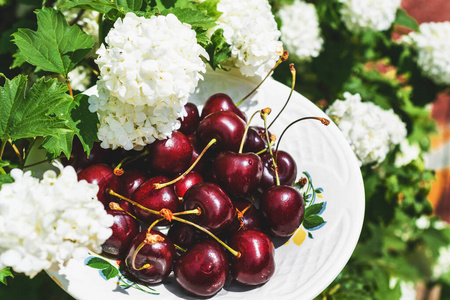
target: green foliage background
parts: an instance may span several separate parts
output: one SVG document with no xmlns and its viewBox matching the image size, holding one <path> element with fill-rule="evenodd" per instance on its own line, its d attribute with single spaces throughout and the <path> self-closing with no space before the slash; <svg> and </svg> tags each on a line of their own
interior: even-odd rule
<svg viewBox="0 0 450 300">
<path fill-rule="evenodd" d="M 172 1 L 156 0 L 129 0 L 125 1 L 93 0 L 42 1 L 34 0 L 0 0 L 0 42 L 1 104 L 17 123 L 0 125 L 2 147 L 0 153 L 2 173 L 0 182 L 11 181 L 7 174 L 10 168 L 23 166 L 24 160 L 14 154 L 12 145 L 21 150 L 24 157 L 37 136 L 46 138 L 44 145 L 51 158 L 70 154 L 73 137 L 79 136 L 87 153 L 95 140 L 96 116 L 87 112 L 87 101 L 75 90 L 72 96 L 66 86 L 68 72 L 81 62 L 96 71 L 94 56 L 89 51 L 93 44 L 92 38 L 76 26 L 69 26 L 61 13 L 53 9 L 55 5 L 61 9 L 97 10 L 101 13 L 99 37 L 101 43 L 116 19 L 124 16 L 129 10 L 145 16 L 174 13 L 183 21 L 191 24 L 197 33 L 197 40 L 209 53 L 211 66 L 218 69 L 231 53 L 221 30 L 208 38 L 206 31 L 214 26 L 219 14 L 215 8 L 218 0 L 209 0 L 199 5 L 187 0 Z M 350 261 L 333 283 L 319 295 L 317 299 L 401 299 L 400 283 L 393 283 L 392 278 L 408 282 L 421 282 L 429 288 L 439 284 L 442 288 L 442 299 L 450 299 L 450 273 L 436 280 L 431 276 L 440 248 L 450 245 L 449 227 L 439 228 L 439 219 L 432 216 L 433 210 L 427 199 L 434 173 L 426 169 L 422 157 L 400 168 L 394 166 L 395 157 L 399 150 L 395 148 L 381 164 L 362 166 L 366 197 L 366 210 L 365 221 L 360 240 Z M 297 71 L 296 90 L 324 109 L 336 99 L 342 99 L 343 92 L 360 93 L 364 101 L 370 101 L 385 109 L 393 109 L 407 125 L 409 142 L 418 144 L 424 153 L 430 148 L 430 134 L 435 133 L 435 125 L 426 106 L 434 100 L 438 92 L 445 89 L 422 76 L 414 60 L 414 51 L 394 42 L 391 37 L 395 27 L 384 32 L 366 31 L 356 35 L 348 31 L 340 18 L 339 11 L 340 3 L 336 0 L 309 1 L 316 6 L 325 43 L 322 52 L 310 62 L 298 62 L 292 57 L 276 70 L 273 77 L 291 87 L 290 62 L 295 63 Z M 31 280 L 22 275 L 13 273 L 14 280 L 5 273 L 0 278 L 9 285 L 0 285 L 0 299 L 22 299 L 17 295 L 24 295 L 26 299 L 71 299 L 46 276 L 42 274 Z M 44 88 L 54 91 L 53 105 L 46 111 L 38 111 L 29 118 L 33 125 L 24 125 L 11 107 L 23 107 L 23 102 L 32 97 L 38 102 L 49 101 L 32 92 Z M 403 11 L 399 9 L 395 23 L 417 31 L 418 24 Z M 290 4 L 294 0 L 271 0 L 271 5 L 275 14 L 282 5 Z M 431 225 L 420 229 L 415 222 L 422 217 L 428 218 Z M 376 69 L 381 64 L 391 72 L 380 72 Z M 5 110 L 1 108 L 2 120 Z"/>
</svg>

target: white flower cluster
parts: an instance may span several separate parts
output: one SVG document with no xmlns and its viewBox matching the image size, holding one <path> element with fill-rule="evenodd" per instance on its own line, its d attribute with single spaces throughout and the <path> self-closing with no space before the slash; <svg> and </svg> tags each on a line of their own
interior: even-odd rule
<svg viewBox="0 0 450 300">
<path fill-rule="evenodd" d="M 438 279 L 449 272 L 450 272 L 450 247 L 441 247 L 439 250 L 439 256 L 435 265 L 433 269 L 433 273 L 432 275 L 433 279 L 437 280 Z"/>
<path fill-rule="evenodd" d="M 32 277 L 44 269 L 49 269 L 62 265 L 72 258 L 85 253 L 86 248 L 99 253 L 102 245 L 112 234 L 113 217 L 107 214 L 102 204 L 97 199 L 98 186 L 84 181 L 78 182 L 75 170 L 71 167 L 64 168 L 59 162 L 58 166 L 61 172 L 58 177 L 54 171 L 45 172 L 42 180 L 32 177 L 30 171 L 24 172 L 18 169 L 12 169 L 11 174 L 15 181 L 9 184 L 3 184 L 0 193 L 0 270 L 8 266 L 19 272 Z"/>
<path fill-rule="evenodd" d="M 417 63 L 424 75 L 432 80 L 437 84 L 450 85 L 450 57 L 449 53 L 450 45 L 450 21 L 437 23 L 433 22 L 429 23 L 422 23 L 420 26 L 420 32 L 412 32 L 408 35 L 402 38 L 403 42 L 410 45 L 417 50 Z"/>
<path fill-rule="evenodd" d="M 324 41 L 321 35 L 317 13 L 314 4 L 296 0 L 293 4 L 282 6 L 278 13 L 278 14 L 282 21 L 281 34 L 281 39 L 287 50 L 301 61 L 309 60 L 313 57 L 317 57 L 322 49 Z"/>
<path fill-rule="evenodd" d="M 231 46 L 231 57 L 228 65 L 239 68 L 242 74 L 246 76 L 252 76 L 256 75 L 261 77 L 265 76 L 274 65 L 283 52 L 283 47 L 281 42 L 279 41 L 280 35 L 275 19 L 271 11 L 271 7 L 267 0 L 244 0 L 240 1 L 230 0 L 220 0 L 217 6 L 217 10 L 222 13 L 217 22 L 219 27 L 224 30 L 224 36 L 226 40 Z"/>
<path fill-rule="evenodd" d="M 406 126 L 396 114 L 391 110 L 384 110 L 377 106 L 371 102 L 361 102 L 361 96 L 358 94 L 353 95 L 347 92 L 344 95 L 345 100 L 337 100 L 328 108 L 326 112 L 336 123 L 346 138 L 353 150 L 362 165 L 373 163 L 381 163 L 391 149 L 405 139 L 407 133 Z"/>
<path fill-rule="evenodd" d="M 394 163 L 396 167 L 400 167 L 404 166 L 408 164 L 412 161 L 417 159 L 418 158 L 421 151 L 419 146 L 416 144 L 410 144 L 407 139 L 404 139 L 400 144 L 400 148 L 398 153 L 396 154 L 395 163 Z"/>
<path fill-rule="evenodd" d="M 342 20 L 348 29 L 353 32 L 360 32 L 366 29 L 370 29 L 378 31 L 383 31 L 389 29 L 395 19 L 396 13 L 401 3 L 401 0 L 338 0 L 342 3 L 342 7 L 340 11 Z"/>
<path fill-rule="evenodd" d="M 98 95 L 91 96 L 89 100 L 91 112 L 99 113 L 100 125 L 98 136 L 102 143 L 102 148 L 113 148 L 122 147 L 127 150 L 139 149 L 157 139 L 163 139 L 169 137 L 173 130 L 179 129 L 180 123 L 177 119 L 185 113 L 183 108 L 187 101 L 189 94 L 194 92 L 199 80 L 203 78 L 200 72 L 206 72 L 206 66 L 201 57 L 208 57 L 206 51 L 197 43 L 196 34 L 189 24 L 181 23 L 173 13 L 166 16 L 153 16 L 149 19 L 137 16 L 133 13 L 127 13 L 123 20 L 118 19 L 105 39 L 108 46 L 102 45 L 97 52 L 99 56 L 96 61 L 100 70 L 100 76 L 97 83 Z"/>
</svg>

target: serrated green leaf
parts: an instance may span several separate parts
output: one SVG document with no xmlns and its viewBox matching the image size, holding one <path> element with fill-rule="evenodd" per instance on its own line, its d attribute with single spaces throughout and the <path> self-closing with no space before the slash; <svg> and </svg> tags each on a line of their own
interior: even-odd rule
<svg viewBox="0 0 450 300">
<path fill-rule="evenodd" d="M 69 26 L 64 16 L 61 12 L 51 8 L 45 8 L 36 11 L 37 17 L 38 27 L 37 31 L 26 29 L 20 29 L 13 35 L 14 39 L 14 43 L 18 46 L 20 52 L 20 56 L 25 56 L 27 62 L 46 71 L 61 74 L 66 77 L 69 72 L 91 51 L 94 44 L 92 37 L 83 32 L 78 26 Z"/>
<path fill-rule="evenodd" d="M 67 9 L 76 8 L 93 10 L 99 12 L 103 14 L 107 14 L 110 10 L 114 9 L 118 8 L 117 7 L 114 1 L 106 0 L 69 0 L 59 7 L 61 9 Z"/>
<path fill-rule="evenodd" d="M 88 96 L 83 94 L 76 95 L 72 104 L 68 111 L 64 113 L 65 117 L 68 121 L 68 126 L 73 130 L 67 133 L 63 133 L 53 136 L 49 136 L 45 138 L 41 146 L 42 148 L 46 149 L 50 160 L 59 157 L 63 152 L 66 157 L 69 157 L 72 151 L 72 146 L 75 135 L 77 135 L 82 145 L 85 152 L 89 155 L 95 141 L 97 141 L 97 130 L 98 118 L 97 114 L 89 111 Z"/>
<path fill-rule="evenodd" d="M 86 263 L 86 265 L 93 268 L 102 270 L 111 267 L 113 267 L 110 262 L 102 258 L 98 257 L 91 257 Z"/>
<path fill-rule="evenodd" d="M 143 0 L 117 0 L 116 2 L 119 9 L 123 8 L 126 11 L 130 10 L 133 11 L 139 11 L 141 8 L 143 4 Z"/>
<path fill-rule="evenodd" d="M 4 141 L 10 139 L 33 138 L 39 136 L 52 136 L 70 131 L 67 122 L 60 113 L 70 106 L 72 102 L 71 98 L 67 93 L 67 86 L 59 82 L 55 79 L 51 79 L 47 81 L 43 78 L 39 79 L 25 94 L 27 83 L 27 77 L 23 75 L 19 75 L 12 80 L 6 79 L 4 87 L 0 87 L 0 139 Z"/>
<path fill-rule="evenodd" d="M 222 12 L 218 11 L 217 9 L 217 5 L 219 2 L 219 0 L 207 0 L 198 4 L 199 9 L 206 11 L 206 14 L 216 20 L 222 15 Z"/>
<path fill-rule="evenodd" d="M 400 8 L 397 11 L 396 16 L 396 20 L 395 18 L 394 24 L 397 25 L 411 29 L 415 31 L 419 31 L 419 25 L 417 21 L 407 13 L 404 9 Z"/>
<path fill-rule="evenodd" d="M 321 225 L 325 222 L 322 217 L 321 217 L 318 215 L 309 215 L 309 216 L 304 218 L 303 225 L 305 229 L 313 229 Z"/>
<path fill-rule="evenodd" d="M 306 218 L 311 215 L 315 215 L 319 214 L 322 210 L 324 205 L 324 202 L 320 203 L 316 203 L 311 205 L 307 207 L 306 206 L 305 213 L 305 218 Z"/>
<path fill-rule="evenodd" d="M 6 279 L 9 277 L 13 278 L 14 277 L 11 271 L 10 267 L 6 267 L 1 270 L 0 271 L 0 282 L 1 282 L 5 285 L 7 285 L 7 283 Z"/>
<path fill-rule="evenodd" d="M 111 265 L 110 266 L 106 268 L 101 271 L 102 273 L 105 277 L 108 280 L 112 278 L 114 278 L 119 275 L 119 272 L 116 268 Z"/>
</svg>

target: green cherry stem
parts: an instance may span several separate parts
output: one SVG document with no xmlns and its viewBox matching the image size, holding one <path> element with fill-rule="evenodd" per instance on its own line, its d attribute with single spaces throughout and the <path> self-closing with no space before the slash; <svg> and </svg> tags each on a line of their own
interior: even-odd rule
<svg viewBox="0 0 450 300">
<path fill-rule="evenodd" d="M 123 172 L 122 166 L 123 166 L 130 163 L 135 161 L 149 154 L 149 150 L 147 148 L 146 150 L 139 154 L 140 155 L 132 156 L 128 156 L 121 160 L 118 165 L 114 168 L 114 174 L 118 176 L 119 176 L 123 175 L 124 171 Z"/>
<path fill-rule="evenodd" d="M 272 159 L 272 163 L 274 168 L 276 184 L 278 186 L 280 185 L 280 181 L 278 173 L 278 169 L 277 165 L 276 160 L 274 157 L 270 143 L 269 142 L 268 148 Z M 263 112 L 261 115 L 264 121 L 265 132 L 267 141 L 270 141 L 270 139 L 267 127 L 267 116 L 270 112 L 269 110 L 268 114 L 264 109 Z"/>
<path fill-rule="evenodd" d="M 272 125 L 274 123 L 284 110 L 289 102 L 293 93 L 295 87 L 296 77 L 296 71 L 292 62 L 290 65 L 290 69 L 292 76 L 292 84 L 289 96 L 281 110 L 279 112 L 276 116 L 268 126 L 267 129 L 271 129 L 270 128 Z"/>
<path fill-rule="evenodd" d="M 259 111 L 254 112 L 250 118 L 246 126 L 241 142 L 239 150 L 239 152 L 237 153 L 241 154 L 243 150 L 243 149 L 246 139 L 249 127 L 252 120 L 257 113 L 261 114 L 261 110 L 257 110 Z"/>
<path fill-rule="evenodd" d="M 197 224 L 184 219 L 173 216 L 173 220 L 174 220 L 193 226 L 198 229 L 209 235 L 213 238 L 223 246 L 231 253 L 238 258 L 241 256 L 240 252 L 237 251 L 228 246 L 227 244 L 222 241 L 216 236 L 212 233 L 206 229 L 202 227 Z"/>
</svg>

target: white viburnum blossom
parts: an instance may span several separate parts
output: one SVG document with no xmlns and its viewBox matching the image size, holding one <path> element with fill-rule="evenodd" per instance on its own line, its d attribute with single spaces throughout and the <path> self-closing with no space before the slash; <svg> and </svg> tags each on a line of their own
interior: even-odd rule
<svg viewBox="0 0 450 300">
<path fill-rule="evenodd" d="M 417 159 L 418 158 L 421 151 L 419 146 L 416 144 L 410 144 L 406 138 L 405 140 L 404 140 L 400 143 L 400 147 L 399 151 L 396 155 L 395 161 L 394 163 L 396 167 L 400 167 L 404 166 Z"/>
<path fill-rule="evenodd" d="M 450 57 L 449 53 L 450 45 L 450 21 L 438 22 L 422 23 L 419 28 L 420 28 L 419 32 L 412 32 L 402 38 L 402 40 L 405 44 L 409 45 L 417 51 L 417 56 L 416 61 L 423 74 L 437 84 L 446 85 L 450 85 Z"/>
<path fill-rule="evenodd" d="M 348 30 L 355 32 L 360 32 L 367 29 L 370 29 L 378 31 L 384 31 L 390 28 L 395 19 L 397 10 L 401 4 L 401 0 L 338 0 L 342 3 L 342 7 L 340 10 L 341 17 Z"/>
<path fill-rule="evenodd" d="M 299 60 L 303 61 L 307 61 L 314 57 L 317 57 L 322 49 L 324 40 L 321 35 L 317 13 L 314 4 L 296 0 L 293 4 L 282 6 L 278 13 L 282 23 L 280 30 L 281 32 L 281 39 L 287 50 Z"/>
<path fill-rule="evenodd" d="M 206 66 L 201 56 L 208 58 L 208 54 L 197 42 L 196 33 L 189 24 L 181 23 L 174 14 L 153 16 L 149 19 L 137 16 L 133 13 L 127 13 L 123 20 L 118 19 L 105 39 L 107 46 L 102 44 L 97 52 L 98 56 L 96 61 L 100 70 L 100 76 L 97 85 L 98 95 L 91 96 L 89 100 L 91 112 L 98 112 L 100 120 L 100 124 L 98 136 L 104 148 L 113 148 L 122 147 L 127 150 L 139 149 L 157 139 L 163 139 L 169 137 L 172 131 L 179 128 L 180 123 L 177 119 L 184 116 L 185 112 L 183 108 L 187 102 L 188 96 L 194 92 L 199 80 L 203 78 L 200 72 L 206 72 Z"/>
<path fill-rule="evenodd" d="M 89 69 L 82 65 L 79 65 L 67 74 L 70 81 L 72 89 L 78 90 L 80 91 L 84 91 L 90 87 L 91 83 L 92 76 L 92 72 Z"/>
<path fill-rule="evenodd" d="M 441 277 L 449 272 L 450 272 L 450 247 L 441 247 L 439 250 L 439 256 L 434 266 L 433 270 L 432 279 L 437 280 Z"/>
<path fill-rule="evenodd" d="M 88 249 L 100 253 L 102 244 L 111 236 L 112 232 L 110 228 L 114 221 L 112 216 L 107 214 L 102 204 L 97 198 L 98 186 L 84 181 L 78 181 L 76 171 L 70 166 L 64 168 L 59 162 L 55 164 L 60 170 L 59 176 L 52 170 L 46 171 L 41 181 L 31 175 L 30 171 L 24 172 L 18 169 L 13 169 L 10 174 L 15 179 L 13 183 L 3 184 L 0 193 L 0 269 L 11 267 L 17 272 L 24 273 L 28 276 L 33 277 L 42 270 L 56 268 L 63 265 L 73 257 L 78 257 Z"/>
<path fill-rule="evenodd" d="M 217 6 L 217 10 L 223 13 L 217 21 L 218 27 L 213 29 L 222 28 L 224 31 L 224 36 L 226 40 L 231 46 L 231 57 L 226 65 L 237 67 L 244 76 L 256 76 L 264 77 L 275 64 L 283 52 L 283 47 L 281 41 L 279 41 L 280 35 L 274 16 L 271 11 L 271 6 L 267 0 L 244 0 L 240 1 L 230 0 L 220 0 Z"/>
<path fill-rule="evenodd" d="M 343 133 L 361 164 L 362 165 L 373 163 L 381 163 L 391 149 L 405 139 L 407 133 L 406 126 L 396 114 L 392 110 L 384 110 L 378 106 L 371 102 L 361 102 L 361 96 L 358 94 L 353 95 L 347 92 L 344 95 L 345 100 L 337 100 L 328 108 L 326 112 L 335 122 Z"/>
</svg>

